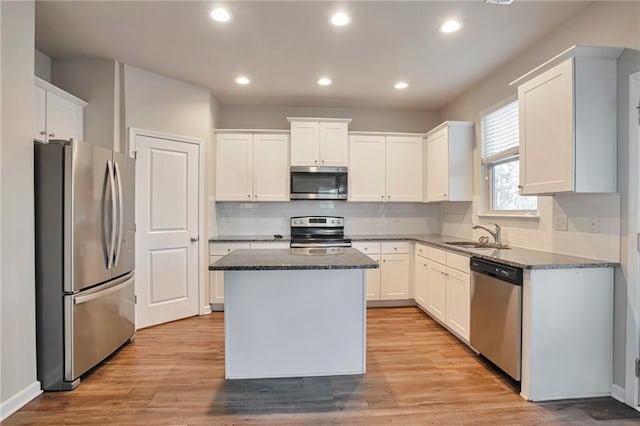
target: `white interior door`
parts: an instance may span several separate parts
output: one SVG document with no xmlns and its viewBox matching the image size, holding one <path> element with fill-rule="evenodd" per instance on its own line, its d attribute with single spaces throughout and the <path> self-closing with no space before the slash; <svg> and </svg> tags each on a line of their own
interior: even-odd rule
<svg viewBox="0 0 640 426">
<path fill-rule="evenodd" d="M 199 146 L 196 144 L 155 137 L 135 135 L 135 144 L 137 153 L 136 172 L 136 221 L 137 225 L 136 258 L 137 271 L 136 286 L 136 327 L 141 328 L 198 314 L 199 288 L 198 250 L 199 246 L 198 194 L 199 190 Z"/>
</svg>

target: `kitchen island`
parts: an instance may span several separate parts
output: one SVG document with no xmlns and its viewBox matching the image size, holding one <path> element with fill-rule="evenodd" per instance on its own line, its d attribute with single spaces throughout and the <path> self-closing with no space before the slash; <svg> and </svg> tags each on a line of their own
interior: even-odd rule
<svg viewBox="0 0 640 426">
<path fill-rule="evenodd" d="M 345 248 L 325 254 L 322 250 L 290 249 L 243 249 L 234 251 L 210 265 L 209 269 L 225 271 L 225 378 L 230 379 L 319 376 L 334 375 L 364 374 L 366 370 L 366 286 L 364 269 L 378 268 L 377 263 L 356 249 Z"/>
</svg>

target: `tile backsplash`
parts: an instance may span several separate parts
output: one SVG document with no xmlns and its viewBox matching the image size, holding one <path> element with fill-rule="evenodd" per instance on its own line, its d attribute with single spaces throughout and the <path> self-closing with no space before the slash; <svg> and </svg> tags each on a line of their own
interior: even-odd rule
<svg viewBox="0 0 640 426">
<path fill-rule="evenodd" d="M 259 203 L 211 202 L 209 224 L 210 236 L 223 235 L 254 235 L 289 234 L 289 218 L 293 216 L 321 215 L 345 217 L 345 231 L 346 235 L 367 234 L 438 234 L 476 240 L 487 232 L 472 229 L 473 224 L 498 223 L 502 228 L 503 243 L 517 247 L 618 262 L 620 258 L 620 194 L 563 194 L 554 196 L 542 196 L 538 198 L 538 217 L 488 217 L 480 215 L 480 196 L 474 196 L 473 202 L 448 202 L 432 204 L 412 203 L 362 203 L 327 201 L 303 201 Z M 567 231 L 554 229 L 554 217 L 558 215 L 567 217 Z"/>
<path fill-rule="evenodd" d="M 293 201 L 284 203 L 246 203 L 224 202 L 212 203 L 210 210 L 216 212 L 215 217 L 210 219 L 210 231 L 216 235 L 247 235 L 258 234 L 262 235 L 279 234 L 287 235 L 290 231 L 289 218 L 293 216 L 319 215 L 326 216 L 345 216 L 345 234 L 405 234 L 416 233 L 439 234 L 441 230 L 440 205 L 409 203 L 352 203 L 332 201 Z"/>
<path fill-rule="evenodd" d="M 472 224 L 486 224 L 494 221 L 502 227 L 502 242 L 513 246 L 577 256 L 618 262 L 620 258 L 620 194 L 559 194 L 554 196 L 538 196 L 538 217 L 488 217 L 480 215 L 480 197 L 475 195 L 473 203 L 447 203 L 442 205 L 442 234 L 452 236 L 477 240 L 480 236 L 488 234 L 481 230 L 472 230 Z M 567 216 L 567 231 L 555 230 L 554 225 L 554 216 Z"/>
</svg>

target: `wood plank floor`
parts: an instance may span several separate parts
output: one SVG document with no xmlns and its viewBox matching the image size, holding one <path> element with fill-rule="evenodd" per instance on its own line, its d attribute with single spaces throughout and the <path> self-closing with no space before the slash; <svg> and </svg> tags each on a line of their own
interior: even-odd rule
<svg viewBox="0 0 640 426">
<path fill-rule="evenodd" d="M 462 344 L 417 308 L 388 308 L 368 310 L 367 375 L 318 378 L 224 381 L 224 329 L 222 312 L 188 319 L 138 331 L 135 342 L 128 345 L 84 378 L 79 388 L 72 392 L 45 393 L 3 422 L 6 426 L 34 424 L 67 425 L 117 424 L 174 425 L 253 424 L 434 424 L 523 425 L 580 424 L 640 424 L 640 417 L 637 412 L 609 398 L 536 404 L 526 402 L 497 374 Z"/>
</svg>

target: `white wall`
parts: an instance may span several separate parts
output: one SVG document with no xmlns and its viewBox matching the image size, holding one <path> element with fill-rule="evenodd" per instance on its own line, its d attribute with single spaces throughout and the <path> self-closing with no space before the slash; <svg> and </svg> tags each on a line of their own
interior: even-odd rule
<svg viewBox="0 0 640 426">
<path fill-rule="evenodd" d="M 51 83 L 51 58 L 39 50 L 35 49 L 35 67 L 34 71 L 35 75 L 44 80 Z"/>
<path fill-rule="evenodd" d="M 623 269 L 616 274 L 614 333 L 614 364 L 613 379 L 615 385 L 624 386 L 624 332 L 626 296 L 626 284 L 619 280 L 620 272 L 626 275 L 624 251 L 620 257 L 620 229 L 624 235 L 627 228 L 624 215 L 627 197 L 625 182 L 619 182 L 620 195 L 568 195 L 539 198 L 541 220 L 497 220 L 503 226 L 505 239 L 515 245 L 581 256 L 623 261 Z M 582 12 L 564 23 L 557 29 L 532 45 L 441 110 L 441 120 L 475 120 L 477 128 L 479 112 L 517 93 L 517 89 L 509 87 L 508 83 L 574 44 L 603 45 L 640 48 L 640 2 L 595 2 Z M 460 206 L 443 206 L 443 234 L 477 238 L 482 233 L 470 231 L 471 223 L 479 220 L 474 214 L 480 211 L 483 188 L 477 141 L 474 150 L 474 203 Z M 555 231 L 552 224 L 553 214 L 568 214 L 569 231 Z M 600 232 L 596 234 L 589 233 L 587 222 L 591 215 L 600 216 Z"/>
<path fill-rule="evenodd" d="M 34 3 L 30 1 L 18 2 L 4 2 L 0 3 L 1 53 L 1 151 L 0 228 L 2 261 L 0 291 L 0 418 L 4 418 L 40 392 L 40 386 L 36 379 L 34 235 L 33 140 L 34 107 L 33 102 L 34 45 Z"/>
<path fill-rule="evenodd" d="M 210 193 L 213 173 L 212 141 L 213 129 L 218 117 L 220 107 L 208 89 L 130 66 L 124 64 L 122 75 L 123 81 L 124 113 L 122 118 L 125 129 L 136 128 L 176 135 L 187 136 L 204 140 L 204 152 L 199 153 L 205 157 L 205 196 Z M 204 236 L 210 234 L 209 227 L 212 221 L 215 227 L 215 215 L 209 212 L 208 199 L 204 199 L 204 227 L 201 231 L 201 242 Z M 208 291 L 208 274 L 204 274 L 205 300 L 209 300 Z"/>
<path fill-rule="evenodd" d="M 51 83 L 89 103 L 84 110 L 84 140 L 91 143 L 110 149 L 120 150 L 120 135 L 119 122 L 120 106 L 118 97 L 120 89 L 117 84 L 117 75 L 119 68 L 118 62 L 110 59 L 66 59 L 62 60 L 53 58 L 51 69 Z"/>
<path fill-rule="evenodd" d="M 219 128 L 232 129 L 289 129 L 290 125 L 286 120 L 287 116 L 342 118 L 353 118 L 349 126 L 349 130 L 366 131 L 424 132 L 426 132 L 439 124 L 437 112 L 426 110 L 369 108 L 289 107 L 247 106 L 224 106 L 221 110 Z"/>
<path fill-rule="evenodd" d="M 320 215 L 345 217 L 345 235 L 364 234 L 440 234 L 440 210 L 439 205 L 415 203 L 365 203 L 318 201 L 296 201 L 279 203 L 243 203 L 219 202 L 215 204 L 218 222 L 216 235 L 270 235 L 275 234 L 288 235 L 290 231 L 289 218 L 295 216 Z"/>
</svg>

